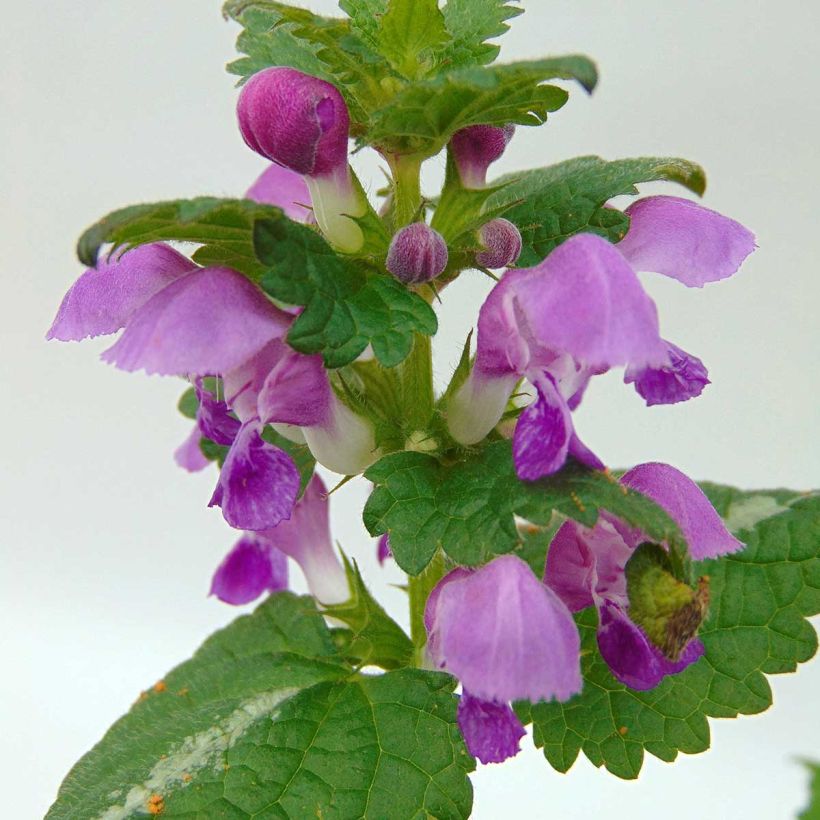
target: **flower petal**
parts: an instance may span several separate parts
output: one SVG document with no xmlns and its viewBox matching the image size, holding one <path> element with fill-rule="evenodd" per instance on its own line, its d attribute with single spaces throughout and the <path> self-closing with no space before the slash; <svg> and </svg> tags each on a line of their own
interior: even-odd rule
<svg viewBox="0 0 820 820">
<path fill-rule="evenodd" d="M 310 194 L 307 186 L 302 176 L 297 173 L 277 164 L 273 163 L 261 174 L 245 194 L 246 198 L 260 203 L 272 205 L 281 208 L 288 217 L 297 222 L 306 223 L 313 220 L 313 213 L 310 207 Z"/>
<path fill-rule="evenodd" d="M 300 484 L 299 471 L 288 454 L 263 440 L 261 434 L 263 425 L 257 421 L 242 425 L 220 471 L 219 479 L 209 506 L 220 506 L 226 521 L 235 528 L 256 531 L 272 528 L 291 515 L 297 496 Z"/>
<path fill-rule="evenodd" d="M 465 690 L 460 698 L 457 713 L 459 726 L 470 754 L 477 758 L 484 764 L 501 762 L 516 755 L 520 750 L 520 740 L 526 733 L 523 726 L 509 705 L 480 699 L 473 696 Z"/>
<path fill-rule="evenodd" d="M 190 472 L 198 472 L 207 467 L 210 463 L 203 453 L 200 447 L 200 442 L 202 434 L 198 426 L 195 425 L 192 431 L 182 444 L 174 451 L 174 459 L 177 464 L 184 469 Z"/>
<path fill-rule="evenodd" d="M 679 526 L 688 544 L 690 553 L 695 560 L 718 557 L 744 549 L 744 544 L 729 533 L 725 525 L 700 488 L 684 474 L 670 465 L 659 463 L 647 463 L 636 466 L 621 478 L 621 483 L 649 497 L 666 510 Z M 644 538 L 640 532 L 623 529 L 631 546 L 636 547 Z"/>
<path fill-rule="evenodd" d="M 628 367 L 624 375 L 624 383 L 634 383 L 635 389 L 646 401 L 647 406 L 678 403 L 699 396 L 710 382 L 707 370 L 700 359 L 687 353 L 672 343 L 666 342 L 670 363 L 660 368 L 648 368 Z"/>
<path fill-rule="evenodd" d="M 657 272 L 676 279 L 689 287 L 701 287 L 706 283 L 721 280 L 735 273 L 743 261 L 756 247 L 754 235 L 740 223 L 686 199 L 668 196 L 656 196 L 639 199 L 625 210 L 630 219 L 629 231 L 617 247 L 636 270 Z"/>
<path fill-rule="evenodd" d="M 194 386 L 199 402 L 197 413 L 197 422 L 198 428 L 202 435 L 219 445 L 228 446 L 233 442 L 240 429 L 240 422 L 230 414 L 226 403 L 217 399 L 211 392 L 205 389 L 202 379 L 196 378 Z"/>
<path fill-rule="evenodd" d="M 153 243 L 140 246 L 121 254 L 114 253 L 107 259 L 100 259 L 96 267 L 87 269 L 77 280 L 66 294 L 46 338 L 69 341 L 113 333 L 122 328 L 132 314 L 155 294 L 176 279 L 196 269 L 196 265 L 166 244 Z"/>
<path fill-rule="evenodd" d="M 327 423 L 331 420 L 333 399 L 331 386 L 320 355 L 302 355 L 280 341 L 280 353 L 275 363 L 268 372 L 258 398 L 258 412 L 263 420 L 302 426 L 310 426 Z"/>
<path fill-rule="evenodd" d="M 677 662 L 666 659 L 659 649 L 653 645 L 640 627 L 633 623 L 621 607 L 606 601 L 599 609 L 600 622 L 597 637 L 598 645 L 603 658 L 616 678 L 629 687 L 636 690 L 654 689 L 666 675 L 678 673 L 700 658 L 705 650 L 701 641 L 696 638 L 690 642 Z"/>
<path fill-rule="evenodd" d="M 659 366 L 667 361 L 665 346 L 659 336 L 657 310 L 630 266 L 612 244 L 593 234 L 577 234 L 558 246 L 537 267 L 508 271 L 493 289 L 481 309 L 479 318 L 476 367 L 489 373 L 513 372 L 523 375 L 530 369 L 547 367 L 559 354 L 568 354 L 578 363 L 596 370 L 627 364 Z"/>
<path fill-rule="evenodd" d="M 290 318 L 271 304 L 261 291 L 241 274 L 227 268 L 202 268 L 175 281 L 155 295 L 132 315 L 122 336 L 113 346 L 103 353 L 102 358 L 125 371 L 143 369 L 150 374 L 172 375 L 225 373 L 251 357 L 273 338 L 282 336 L 287 330 Z"/>
<path fill-rule="evenodd" d="M 475 571 L 445 576 L 428 599 L 426 617 L 430 637 L 428 651 L 435 665 L 457 676 L 470 693 L 484 700 L 504 702 L 520 699 L 538 700 L 567 699 L 581 689 L 579 635 L 570 612 L 554 592 L 539 581 L 525 562 L 514 555 L 500 556 Z"/>
<path fill-rule="evenodd" d="M 319 475 L 315 473 L 302 497 L 296 504 L 289 519 L 282 521 L 273 528 L 258 534 L 266 543 L 292 558 L 300 565 L 312 594 L 324 604 L 340 603 L 350 598 L 350 591 L 345 571 L 337 556 L 332 543 L 329 525 L 329 501 L 326 487 Z"/>
<path fill-rule="evenodd" d="M 245 533 L 223 560 L 213 576 L 210 594 L 214 595 L 227 604 L 240 605 L 253 601 L 266 591 L 273 592 L 286 589 L 288 582 L 287 558 L 284 554 L 264 543 L 254 533 Z"/>
<path fill-rule="evenodd" d="M 386 532 L 378 539 L 377 546 L 377 560 L 382 567 L 387 559 L 392 558 L 392 553 L 389 540 L 389 536 Z"/>
<path fill-rule="evenodd" d="M 570 411 L 549 373 L 536 379 L 537 399 L 520 414 L 515 428 L 512 447 L 517 475 L 524 480 L 534 480 L 557 472 L 565 462 L 573 429 Z"/>
</svg>

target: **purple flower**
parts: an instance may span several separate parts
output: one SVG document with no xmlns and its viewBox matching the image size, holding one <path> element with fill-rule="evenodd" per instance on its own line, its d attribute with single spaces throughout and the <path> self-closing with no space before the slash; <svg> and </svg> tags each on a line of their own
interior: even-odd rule
<svg viewBox="0 0 820 820">
<path fill-rule="evenodd" d="M 200 447 L 201 435 L 198 425 L 195 425 L 190 434 L 178 448 L 174 451 L 174 459 L 177 464 L 184 469 L 190 472 L 198 472 L 206 468 L 210 463 L 203 453 Z"/>
<path fill-rule="evenodd" d="M 389 536 L 386 532 L 378 539 L 377 546 L 377 560 L 382 567 L 387 559 L 392 558 L 392 552 L 389 540 Z"/>
<path fill-rule="evenodd" d="M 364 241 L 361 229 L 351 217 L 362 216 L 366 209 L 366 199 L 358 184 L 353 181 L 347 162 L 349 115 L 344 99 L 334 86 L 322 80 L 287 67 L 272 67 L 254 74 L 241 91 L 237 107 L 238 122 L 244 140 L 251 149 L 284 167 L 304 176 L 309 189 L 316 219 L 323 232 L 332 243 L 345 252 L 356 252 Z"/>
<path fill-rule="evenodd" d="M 679 672 L 698 659 L 704 652 L 703 644 L 693 636 L 683 648 L 679 657 L 670 660 L 629 615 L 630 605 L 625 568 L 636 547 L 649 539 L 644 533 L 607 514 L 603 514 L 592 529 L 570 521 L 561 526 L 549 547 L 544 580 L 573 612 L 595 604 L 599 614 L 598 643 L 602 656 L 617 679 L 633 689 L 652 689 L 667 675 Z M 673 467 L 658 463 L 648 463 L 636 467 L 621 478 L 621 483 L 648 496 L 666 510 L 679 526 L 689 545 L 690 552 L 697 560 L 721 556 L 742 549 L 743 545 L 728 532 L 708 500 L 694 482 Z"/>
<path fill-rule="evenodd" d="M 288 572 L 286 555 L 267 543 L 259 533 L 245 533 L 235 545 L 219 566 L 213 576 L 210 593 L 226 603 L 234 605 L 246 604 L 256 599 L 265 592 L 275 592 L 286 589 L 288 585 Z"/>
<path fill-rule="evenodd" d="M 503 703 L 519 699 L 538 700 L 565 700 L 581 690 L 578 631 L 569 610 L 555 593 L 536 578 L 527 564 L 515 556 L 500 556 L 477 570 L 457 568 L 444 577 L 429 595 L 425 611 L 425 623 L 428 635 L 427 651 L 432 663 L 458 677 L 467 691 L 481 700 Z"/>
<path fill-rule="evenodd" d="M 404 284 L 415 284 L 427 282 L 435 278 L 443 272 L 448 263 L 448 252 L 445 240 L 438 232 L 423 222 L 418 222 L 403 227 L 394 235 L 390 244 L 386 261 L 386 269 Z"/>
<path fill-rule="evenodd" d="M 463 187 L 468 188 L 483 188 L 486 182 L 486 176 L 489 165 L 500 158 L 514 133 L 515 128 L 512 124 L 501 127 L 486 125 L 469 126 L 456 132 L 452 137 L 449 144 Z"/>
<path fill-rule="evenodd" d="M 518 259 L 522 248 L 522 239 L 520 233 L 514 224 L 503 218 L 496 218 L 485 224 L 479 231 L 479 241 L 485 249 L 476 254 L 476 261 L 480 266 L 492 269 L 497 269 L 510 266 Z"/>
<path fill-rule="evenodd" d="M 316 474 L 312 479 L 301 499 L 296 504 L 290 518 L 265 531 L 245 534 L 220 565 L 213 578 L 211 593 L 228 603 L 234 604 L 247 603 L 267 591 L 275 591 L 286 588 L 287 582 L 286 556 L 294 559 L 302 570 L 312 594 L 322 603 L 331 604 L 342 602 L 349 598 L 350 593 L 344 569 L 334 551 L 329 530 L 329 508 L 327 492 L 322 480 Z"/>
<path fill-rule="evenodd" d="M 447 407 L 449 432 L 464 445 L 478 443 L 498 422 L 519 379 L 526 378 L 536 387 L 537 399 L 519 418 L 513 443 L 519 477 L 533 479 L 557 471 L 569 453 L 592 467 L 601 463 L 576 437 L 569 411 L 578 406 L 590 377 L 616 366 L 626 366 L 625 381 L 633 383 L 649 404 L 677 402 L 699 395 L 709 378 L 701 361 L 660 338 L 656 307 L 641 286 L 634 270 L 650 267 L 690 286 L 729 277 L 754 248 L 754 236 L 740 224 L 691 202 L 671 197 L 651 197 L 634 203 L 628 210 L 632 221 L 626 237 L 616 247 L 588 233 L 570 237 L 535 268 L 508 271 L 489 296 L 479 315 L 477 355 L 473 371 Z"/>
<path fill-rule="evenodd" d="M 509 705 L 478 699 L 465 690 L 460 698 L 457 715 L 458 723 L 469 752 L 483 763 L 499 763 L 517 754 L 520 749 L 519 741 L 525 734 L 525 729 Z"/>
<path fill-rule="evenodd" d="M 273 205 L 282 209 L 289 218 L 300 223 L 309 223 L 314 221 L 313 212 L 310 206 L 310 194 L 304 179 L 297 173 L 277 164 L 273 163 L 263 172 L 245 194 L 246 198 L 260 203 Z"/>
</svg>

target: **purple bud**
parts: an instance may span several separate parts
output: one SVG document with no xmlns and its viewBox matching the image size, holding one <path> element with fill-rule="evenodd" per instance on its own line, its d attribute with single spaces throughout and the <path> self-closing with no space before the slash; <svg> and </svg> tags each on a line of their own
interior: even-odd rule
<svg viewBox="0 0 820 820">
<path fill-rule="evenodd" d="M 247 145 L 258 153 L 300 174 L 308 176 L 325 176 L 346 165 L 348 140 L 349 118 L 347 107 L 339 91 L 331 84 L 288 67 L 272 67 L 254 74 L 242 89 L 237 106 L 237 112 L 240 130 Z"/>
<path fill-rule="evenodd" d="M 386 263 L 387 270 L 405 284 L 414 284 L 430 281 L 443 272 L 448 263 L 448 251 L 444 238 L 436 231 L 423 222 L 417 222 L 403 228 L 394 235 L 389 248 Z"/>
<path fill-rule="evenodd" d="M 502 127 L 486 125 L 476 125 L 467 127 L 456 132 L 451 139 L 450 146 L 463 186 L 467 188 L 479 188 L 484 187 L 488 166 L 501 157 L 515 130 L 513 125 L 509 124 Z"/>
<path fill-rule="evenodd" d="M 485 249 L 476 254 L 476 262 L 483 267 L 493 269 L 503 268 L 512 264 L 517 260 L 522 248 L 522 238 L 516 226 L 508 220 L 501 218 L 496 218 L 485 224 L 479 231 L 479 240 Z"/>
</svg>

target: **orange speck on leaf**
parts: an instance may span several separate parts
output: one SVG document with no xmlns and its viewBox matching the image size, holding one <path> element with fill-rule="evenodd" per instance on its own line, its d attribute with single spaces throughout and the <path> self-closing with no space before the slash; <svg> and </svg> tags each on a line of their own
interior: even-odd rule
<svg viewBox="0 0 820 820">
<path fill-rule="evenodd" d="M 150 814 L 156 816 L 162 813 L 165 807 L 164 798 L 158 794 L 152 794 L 147 801 L 147 809 Z"/>
<path fill-rule="evenodd" d="M 183 773 L 181 777 L 182 781 L 186 783 L 191 782 L 193 776 L 187 773 Z"/>
<path fill-rule="evenodd" d="M 153 688 L 154 692 L 159 693 L 163 692 L 167 690 L 166 684 L 164 680 L 159 680 L 154 684 Z"/>
<path fill-rule="evenodd" d="M 628 728 L 625 726 L 621 726 L 618 730 L 619 735 L 624 736 L 628 733 Z"/>
</svg>

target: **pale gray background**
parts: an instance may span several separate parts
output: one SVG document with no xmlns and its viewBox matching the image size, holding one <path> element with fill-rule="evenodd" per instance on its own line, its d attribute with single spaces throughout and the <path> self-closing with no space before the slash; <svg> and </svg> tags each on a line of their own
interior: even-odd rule
<svg viewBox="0 0 820 820">
<path fill-rule="evenodd" d="M 173 410 L 181 386 L 175 380 L 123 374 L 95 360 L 105 342 L 47 346 L 42 337 L 65 289 L 81 270 L 73 255 L 73 240 L 88 223 L 121 204 L 196 194 L 240 195 L 264 164 L 243 145 L 233 120 L 236 92 L 222 65 L 231 58 L 236 28 L 221 21 L 217 0 L 34 0 L 26 4 L 2 1 L 2 277 L 2 469 L 0 483 L 4 613 L 0 638 L 2 733 L 2 817 L 34 818 L 46 811 L 63 774 L 140 692 L 193 650 L 205 635 L 237 614 L 206 595 L 211 573 L 233 538 L 218 512 L 205 508 L 215 477 L 211 472 L 191 477 L 174 466 L 170 453 L 190 428 Z M 599 61 L 602 81 L 592 100 L 574 89 L 570 103 L 543 130 L 520 129 L 498 172 L 595 152 L 608 157 L 677 154 L 701 161 L 711 174 L 707 204 L 744 222 L 758 233 L 760 249 L 735 279 L 696 292 L 649 276 L 646 283 L 659 303 L 664 333 L 705 360 L 715 384 L 695 403 L 647 410 L 616 374 L 595 381 L 576 420 L 584 439 L 614 466 L 654 459 L 670 461 L 694 476 L 746 486 L 820 486 L 817 440 L 818 165 L 816 132 L 820 123 L 816 45 L 820 5 L 807 0 L 695 2 L 556 0 L 531 3 L 504 43 L 507 60 L 583 50 Z M 580 760 L 566 777 L 554 773 L 528 744 L 514 762 L 478 770 L 475 817 L 591 818 L 787 818 L 805 798 L 805 778 L 796 756 L 820 756 L 819 663 L 774 679 L 775 707 L 763 716 L 713 723 L 713 751 L 668 765 L 649 758 L 639 782 L 624 783 Z M 336 535 L 367 569 L 382 600 L 399 610 L 402 595 L 386 585 L 400 579 L 396 570 L 378 573 L 357 515 L 365 490 L 359 483 L 334 498 Z M 446 379 L 487 286 L 478 274 L 465 276 L 446 296 L 437 370 Z M 363 154 L 359 163 L 375 184 L 377 163 Z M 441 160 L 433 160 L 428 181 L 440 178 Z M 332 1 L 312 3 L 316 11 L 331 13 Z"/>
</svg>

